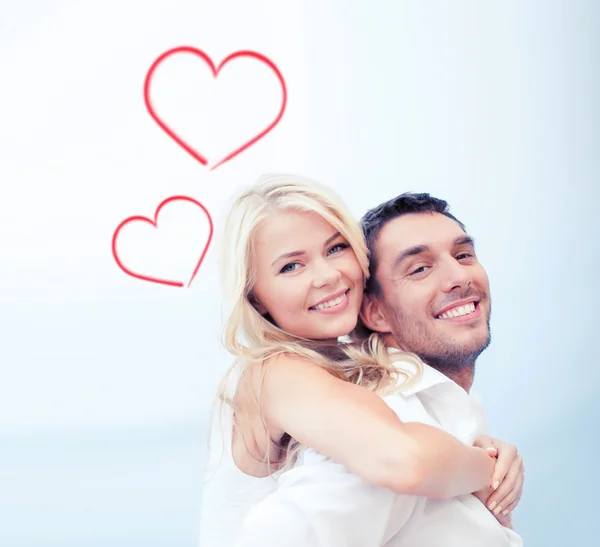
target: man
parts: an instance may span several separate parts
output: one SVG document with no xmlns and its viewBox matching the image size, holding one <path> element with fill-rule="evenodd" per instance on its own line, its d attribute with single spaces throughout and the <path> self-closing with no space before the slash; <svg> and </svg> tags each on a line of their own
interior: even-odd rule
<svg viewBox="0 0 600 547">
<path fill-rule="evenodd" d="M 450 213 L 446 202 L 424 194 L 403 194 L 368 212 L 362 222 L 371 260 L 371 271 L 361 312 L 362 328 L 381 333 L 391 351 L 405 350 L 415 353 L 426 363 L 420 380 L 385 400 L 403 421 L 417 421 L 443 428 L 465 442 L 471 443 L 482 427 L 481 413 L 475 400 L 469 395 L 477 358 L 490 342 L 489 324 L 491 308 L 488 278 L 475 253 L 473 239 L 467 235 L 464 225 Z M 509 526 L 510 513 L 519 498 L 500 497 L 492 512 L 484 506 L 489 492 L 446 500 L 433 500 L 416 496 L 401 495 L 367 484 L 339 465 L 307 449 L 303 464 L 282 476 L 278 491 L 259 504 L 247 517 L 238 543 L 239 547 L 259 545 L 385 546 L 436 547 L 461 546 L 512 547 L 522 545 L 522 540 Z M 511 467 L 511 473 L 523 472 L 519 465 Z M 503 518 L 504 527 L 493 515 Z"/>
</svg>

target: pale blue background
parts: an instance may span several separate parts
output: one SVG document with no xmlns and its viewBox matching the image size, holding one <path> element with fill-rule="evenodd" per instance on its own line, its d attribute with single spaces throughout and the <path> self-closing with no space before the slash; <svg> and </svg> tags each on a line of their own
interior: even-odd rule
<svg viewBox="0 0 600 547">
<path fill-rule="evenodd" d="M 209 254 L 196 285 L 189 292 L 147 285 L 125 277 L 113 264 L 108 245 L 115 226 L 128 214 L 151 211 L 165 196 L 181 192 L 202 197 L 220 215 L 234 190 L 264 171 L 283 170 L 312 176 L 338 189 L 358 217 L 365 209 L 405 190 L 429 191 L 447 199 L 475 237 L 491 279 L 493 296 L 493 343 L 478 364 L 475 388 L 486 400 L 492 434 L 517 444 L 526 462 L 526 489 L 513 522 L 528 546 L 596 545 L 599 438 L 598 265 L 600 223 L 598 219 L 600 10 L 594 1 L 422 2 L 218 2 L 179 2 L 23 2 L 4 7 L 0 21 L 0 186 L 0 368 L 0 547 L 195 547 L 200 510 L 208 408 L 218 380 L 230 361 L 217 342 L 220 317 L 216 247 Z M 163 136 L 142 109 L 141 82 L 149 63 L 166 48 L 185 43 L 209 49 L 217 59 L 237 49 L 254 48 L 276 59 L 291 88 L 289 109 L 280 128 L 231 167 L 209 176 Z"/>
</svg>

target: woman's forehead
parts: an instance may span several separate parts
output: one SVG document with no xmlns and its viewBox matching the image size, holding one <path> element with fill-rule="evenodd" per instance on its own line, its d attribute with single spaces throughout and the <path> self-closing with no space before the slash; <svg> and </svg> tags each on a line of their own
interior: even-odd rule
<svg viewBox="0 0 600 547">
<path fill-rule="evenodd" d="M 256 250 L 261 256 L 269 256 L 302 251 L 306 251 L 323 246 L 327 241 L 337 233 L 336 228 L 318 214 L 310 212 L 285 211 L 274 213 L 269 216 L 258 229 L 255 236 Z"/>
</svg>

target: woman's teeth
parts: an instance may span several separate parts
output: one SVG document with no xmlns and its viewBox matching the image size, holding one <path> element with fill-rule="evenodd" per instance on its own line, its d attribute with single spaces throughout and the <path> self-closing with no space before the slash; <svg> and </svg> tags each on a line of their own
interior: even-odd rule
<svg viewBox="0 0 600 547">
<path fill-rule="evenodd" d="M 346 299 L 347 295 L 347 293 L 343 293 L 342 295 L 335 299 L 313 306 L 313 309 L 320 310 L 327 308 L 332 307 L 339 304 L 344 300 Z"/>
<path fill-rule="evenodd" d="M 463 316 L 469 314 L 474 313 L 475 309 L 475 303 L 470 303 L 463 306 L 456 307 L 449 310 L 438 316 L 439 319 L 446 319 Z"/>
</svg>

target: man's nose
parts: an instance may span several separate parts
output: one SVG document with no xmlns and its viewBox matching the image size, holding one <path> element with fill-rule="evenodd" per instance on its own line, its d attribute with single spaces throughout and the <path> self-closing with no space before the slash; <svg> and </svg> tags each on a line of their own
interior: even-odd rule
<svg viewBox="0 0 600 547">
<path fill-rule="evenodd" d="M 450 292 L 456 289 L 465 289 L 472 283 L 472 276 L 470 268 L 460 263 L 454 257 L 450 256 L 443 261 L 443 265 L 441 269 L 442 285 L 442 290 L 445 292 Z"/>
<path fill-rule="evenodd" d="M 316 288 L 320 288 L 327 285 L 337 283 L 341 277 L 341 273 L 328 262 L 330 261 L 323 259 L 314 262 L 313 267 L 313 286 Z"/>
</svg>

